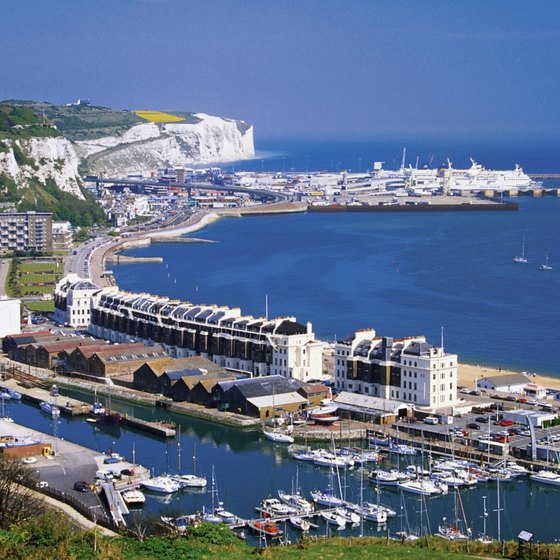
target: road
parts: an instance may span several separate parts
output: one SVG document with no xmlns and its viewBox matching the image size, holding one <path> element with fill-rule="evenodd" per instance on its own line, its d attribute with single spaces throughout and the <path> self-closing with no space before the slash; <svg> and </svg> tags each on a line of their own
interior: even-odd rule
<svg viewBox="0 0 560 560">
<path fill-rule="evenodd" d="M 7 278 L 9 270 L 11 259 L 4 258 L 0 260 L 0 296 L 7 296 L 6 287 Z"/>
</svg>

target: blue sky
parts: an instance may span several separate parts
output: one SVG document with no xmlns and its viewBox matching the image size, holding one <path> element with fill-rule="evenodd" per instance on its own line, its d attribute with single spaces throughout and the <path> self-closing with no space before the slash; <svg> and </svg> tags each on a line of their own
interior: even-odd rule
<svg viewBox="0 0 560 560">
<path fill-rule="evenodd" d="M 423 137 L 558 138 L 560 77 L 560 2 L 395 0 L 379 1 L 283 0 L 1 0 L 0 5 L 0 98 L 32 99 L 63 103 L 86 97 L 96 104 L 117 108 L 197 111 L 246 120 L 254 125 L 256 138 L 397 138 L 402 135 Z"/>
</svg>

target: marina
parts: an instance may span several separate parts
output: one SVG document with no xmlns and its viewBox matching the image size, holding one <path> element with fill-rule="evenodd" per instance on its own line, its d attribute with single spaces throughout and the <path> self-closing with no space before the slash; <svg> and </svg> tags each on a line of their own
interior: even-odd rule
<svg viewBox="0 0 560 560">
<path fill-rule="evenodd" d="M 376 469 L 375 463 L 364 463 L 364 472 L 360 466 L 324 469 L 309 462 L 295 461 L 290 455 L 290 448 L 266 440 L 257 432 L 246 432 L 193 419 L 173 417 L 181 431 L 183 453 L 196 449 L 196 474 L 205 474 L 208 481 L 214 471 L 219 485 L 219 498 L 210 484 L 205 488 L 178 489 L 174 486 L 171 492 L 146 492 L 143 509 L 127 507 L 130 513 L 122 514 L 127 523 L 137 515 L 169 515 L 168 511 L 179 511 L 186 516 L 216 509 L 221 499 L 237 519 L 259 521 L 265 513 L 259 506 L 262 500 L 288 496 L 277 491 L 283 488 L 301 488 L 300 498 L 312 504 L 315 496 L 318 505 L 296 511 L 287 510 L 274 519 L 282 531 L 300 531 L 289 519 L 294 516 L 311 521 L 310 531 L 321 535 L 344 526 L 343 534 L 358 534 L 361 529 L 352 522 L 338 523 L 336 507 L 359 506 L 362 500 L 364 508 L 353 510 L 364 517 L 364 533 L 375 535 L 397 532 L 400 525 L 401 499 L 407 504 L 408 522 L 419 531 L 418 511 L 421 506 L 435 528 L 452 506 L 454 492 L 437 495 L 401 491 L 398 486 L 384 486 L 367 480 L 369 472 Z M 90 462 L 89 471 L 82 466 L 79 476 L 73 469 L 75 479 L 93 481 L 95 470 L 115 468 L 112 464 L 103 465 L 103 461 L 118 449 L 118 455 L 126 457 L 118 468 L 138 469 L 140 464 L 157 477 L 166 472 L 178 472 L 177 454 L 168 443 L 137 432 L 114 431 L 114 427 L 92 425 L 77 417 L 62 417 L 56 420 L 41 414 L 38 409 L 23 401 L 8 404 L 8 412 L 15 421 L 34 426 L 46 434 L 42 437 L 57 447 L 58 460 L 63 460 L 67 438 L 78 440 L 92 448 L 91 456 L 99 458 Z M 554 488 L 522 474 L 507 484 L 501 484 L 501 500 L 508 506 L 502 529 L 504 538 L 512 538 L 521 525 L 534 529 L 543 541 L 555 534 L 554 523 L 547 513 L 554 510 L 556 501 L 560 496 Z M 494 504 L 495 481 L 459 489 L 467 519 L 475 532 L 482 532 L 479 517 L 483 493 Z M 388 454 L 382 454 L 381 465 L 404 472 L 406 465 L 422 465 L 421 456 L 393 458 Z M 533 522 L 516 514 L 517 505 L 528 501 L 543 514 L 543 520 L 533 527 Z M 33 466 L 50 485 L 56 487 L 57 477 L 51 460 L 40 459 Z M 382 504 L 393 515 L 380 525 L 376 520 L 384 518 L 376 510 Z M 115 487 L 120 493 L 132 488 L 131 482 L 119 479 Z M 240 483 L 239 472 L 255 480 L 250 489 Z M 488 519 L 487 534 L 496 534 L 495 521 Z M 134 485 L 147 482 L 135 472 Z M 342 494 L 347 497 L 339 502 L 329 500 Z M 242 529 L 244 523 L 238 522 L 232 526 Z M 426 451 L 423 468 L 428 468 Z M 134 407 L 138 417 L 142 407 Z M 261 476 L 264 468 L 269 476 Z M 157 408 L 151 412 L 157 416 Z"/>
</svg>

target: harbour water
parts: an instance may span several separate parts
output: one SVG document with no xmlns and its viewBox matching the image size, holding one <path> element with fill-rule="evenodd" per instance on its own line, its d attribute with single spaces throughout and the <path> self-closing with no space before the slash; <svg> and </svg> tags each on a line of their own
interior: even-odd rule
<svg viewBox="0 0 560 560">
<path fill-rule="evenodd" d="M 196 456 L 196 473 L 205 475 L 209 481 L 214 467 L 219 498 L 227 509 L 244 518 L 258 518 L 255 509 L 263 498 L 277 495 L 277 490 L 291 491 L 296 482 L 306 496 L 314 489 L 326 489 L 331 482 L 330 470 L 291 459 L 286 445 L 272 444 L 257 432 L 246 432 L 172 414 L 166 411 L 121 403 L 113 399 L 113 406 L 141 418 L 171 419 L 181 426 L 181 458 L 182 472 L 193 472 L 193 456 Z M 178 471 L 178 440 L 168 441 L 118 427 L 93 425 L 82 419 L 62 417 L 54 421 L 26 402 L 8 402 L 6 413 L 17 422 L 49 434 L 47 440 L 55 436 L 104 452 L 118 452 L 131 462 L 134 449 L 136 461 L 149 468 L 156 474 Z M 521 529 L 534 533 L 536 541 L 551 542 L 558 538 L 556 515 L 560 498 L 560 490 L 530 482 L 524 478 L 500 485 L 501 519 L 501 534 L 504 539 L 515 538 Z M 385 526 L 364 523 L 364 535 L 384 535 L 388 530 L 393 533 L 409 526 L 413 531 L 428 526 L 432 534 L 443 519 L 455 520 L 453 491 L 446 496 L 427 499 L 423 502 L 409 494 L 402 501 L 397 491 L 382 489 L 379 502 L 389 505 L 400 514 Z M 205 490 L 186 490 L 169 496 L 148 493 L 144 510 L 131 513 L 131 519 L 136 515 L 159 519 L 160 514 L 173 515 L 186 514 L 212 507 L 211 482 Z M 476 537 L 482 530 L 483 496 L 487 497 L 488 518 L 487 531 L 489 535 L 497 537 L 497 489 L 495 483 L 484 483 L 475 488 L 460 491 L 467 521 Z M 340 471 L 340 485 L 348 500 L 358 503 L 360 499 L 361 476 L 359 468 Z M 364 500 L 376 503 L 376 488 L 364 477 Z M 343 530 L 342 535 L 360 534 L 360 527 Z M 317 534 L 326 534 L 326 526 L 320 521 Z M 71 397 L 92 398 L 75 392 Z M 388 459 L 383 459 L 383 468 L 389 466 Z M 335 476 L 334 485 L 338 491 L 339 483 Z"/>
<path fill-rule="evenodd" d="M 118 285 L 124 290 L 148 292 L 194 302 L 239 306 L 244 314 L 264 315 L 267 295 L 270 316 L 295 315 L 300 322 L 312 321 L 316 335 L 324 341 L 347 335 L 355 329 L 374 327 L 380 335 L 397 337 L 424 334 L 434 343 L 439 343 L 442 325 L 444 329 L 446 350 L 458 353 L 461 361 L 558 376 L 557 334 L 560 330 L 560 199 L 553 197 L 520 199 L 518 212 L 304 214 L 223 219 L 195 235 L 216 241 L 211 244 L 160 244 L 127 252 L 132 255 L 162 256 L 164 263 L 112 266 Z M 513 264 L 512 257 L 521 253 L 523 235 L 530 264 Z M 547 252 L 554 272 L 539 271 Z"/>
</svg>

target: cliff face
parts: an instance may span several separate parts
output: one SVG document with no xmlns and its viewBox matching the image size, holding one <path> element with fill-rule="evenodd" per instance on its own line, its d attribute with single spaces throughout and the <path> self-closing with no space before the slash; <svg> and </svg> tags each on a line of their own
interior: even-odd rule
<svg viewBox="0 0 560 560">
<path fill-rule="evenodd" d="M 75 142 L 76 151 L 85 161 L 90 173 L 121 176 L 133 172 L 148 172 L 159 167 L 180 167 L 195 164 L 204 164 L 246 159 L 254 155 L 253 128 L 242 122 L 198 113 L 194 115 L 198 123 L 142 123 L 133 126 L 121 135 Z"/>
<path fill-rule="evenodd" d="M 4 173 L 19 186 L 26 186 L 32 179 L 44 184 L 47 179 L 52 179 L 57 185 L 62 190 L 83 198 L 79 188 L 79 176 L 78 169 L 79 159 L 72 143 L 63 136 L 42 138 L 37 137 L 16 139 L 6 139 L 2 141 L 4 148 L 0 153 L 0 174 Z"/>
</svg>

